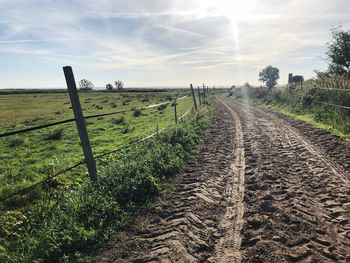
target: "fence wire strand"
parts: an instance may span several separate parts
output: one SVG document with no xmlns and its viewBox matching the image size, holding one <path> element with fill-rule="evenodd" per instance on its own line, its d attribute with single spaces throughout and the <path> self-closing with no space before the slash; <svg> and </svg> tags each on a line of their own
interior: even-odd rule
<svg viewBox="0 0 350 263">
<path fill-rule="evenodd" d="M 39 181 L 28 187 L 19 190 L 13 193 L 12 193 L 5 197 L 0 199 L 1 202 L 4 202 L 17 195 L 26 194 L 28 193 L 38 186 L 50 181 L 50 179 L 52 179 L 60 175 L 64 174 L 73 169 L 85 164 L 85 160 L 83 160 L 70 167 L 66 168 L 47 178 L 43 180 Z M 101 154 L 95 156 L 94 159 L 100 159 L 105 156 L 121 151 L 121 150 L 129 148 L 131 146 L 144 141 L 153 137 L 159 134 L 172 125 L 170 125 L 150 135 L 132 143 L 128 145 L 120 147 L 111 151 Z M 192 109 L 192 108 L 180 117 L 180 119 L 184 118 Z M 89 118 L 100 117 L 96 115 L 91 115 L 93 116 L 86 116 Z M 107 115 L 111 115 L 114 113 L 110 113 Z M 165 103 L 162 104 L 168 104 L 169 102 Z M 182 97 L 183 98 L 187 96 Z"/>
<path fill-rule="evenodd" d="M 324 90 L 330 90 L 345 91 L 350 91 L 350 89 L 344 89 L 332 88 L 318 87 L 311 87 L 314 88 Z"/>
<path fill-rule="evenodd" d="M 67 123 L 74 122 L 76 118 L 71 118 L 60 121 L 46 124 L 45 124 L 32 127 L 19 130 L 18 130 L 7 132 L 0 134 L 0 138 L 6 137 L 18 134 L 25 133 L 50 127 L 51 127 Z M 129 110 L 118 111 L 93 115 L 89 115 L 84 117 L 84 119 L 88 119 L 101 117 L 130 112 L 131 112 L 135 109 L 127 109 Z M 171 103 L 172 102 L 167 102 L 163 103 L 142 107 L 141 110 L 145 110 L 149 109 L 163 105 L 167 105 Z M 186 94 L 186 96 L 185 96 L 179 99 L 183 99 L 188 96 Z"/>
<path fill-rule="evenodd" d="M 336 107 L 346 109 L 350 109 L 350 107 L 348 106 L 334 104 L 325 102 L 317 101 L 313 101 L 320 104 L 323 104 Z"/>
</svg>

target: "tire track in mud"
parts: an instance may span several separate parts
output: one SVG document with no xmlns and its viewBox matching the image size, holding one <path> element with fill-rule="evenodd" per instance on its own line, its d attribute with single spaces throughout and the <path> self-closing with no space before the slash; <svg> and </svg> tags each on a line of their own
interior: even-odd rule
<svg viewBox="0 0 350 263">
<path fill-rule="evenodd" d="M 350 143 L 344 143 L 344 140 L 336 136 L 330 136 L 329 132 L 325 130 L 316 128 L 309 124 L 302 121 L 297 120 L 290 117 L 277 112 L 273 112 L 278 118 L 288 123 L 290 127 L 296 129 L 302 135 L 307 138 L 312 144 L 316 146 L 320 149 L 336 163 L 348 172 L 350 172 L 350 160 L 349 156 L 350 148 Z M 271 110 L 264 109 L 268 112 L 271 112 Z"/>
<path fill-rule="evenodd" d="M 199 149 L 198 154 L 190 159 L 186 171 L 177 176 L 176 191 L 161 199 L 152 213 L 143 218 L 143 227 L 134 232 L 130 231 L 127 235 L 138 244 L 135 248 L 124 249 L 121 253 L 117 253 L 118 242 L 111 244 L 109 249 L 102 253 L 99 261 L 104 262 L 240 262 L 241 256 L 239 251 L 241 240 L 240 234 L 242 223 L 243 210 L 244 158 L 243 135 L 238 116 L 226 105 L 219 100 L 214 99 L 215 112 L 213 122 L 209 128 L 205 140 Z"/>
<path fill-rule="evenodd" d="M 350 262 L 350 191 L 349 172 L 333 158 L 329 157 L 322 147 L 314 145 L 315 138 L 310 139 L 279 115 L 256 106 L 233 102 L 225 102 L 235 111 L 240 118 L 245 139 L 246 166 L 245 173 L 245 194 L 244 198 L 245 208 L 244 223 L 242 231 L 243 238 L 241 249 L 244 262 Z M 348 146 L 344 141 L 344 147 Z M 332 147 L 328 145 L 323 148 Z"/>
<path fill-rule="evenodd" d="M 244 209 L 243 205 L 244 187 L 244 172 L 245 168 L 244 145 L 243 133 L 240 121 L 237 115 L 226 103 L 219 99 L 217 100 L 224 105 L 229 111 L 235 122 L 236 128 L 236 146 L 234 154 L 234 161 L 231 165 L 230 174 L 229 176 L 230 180 L 226 187 L 228 205 L 226 208 L 226 212 L 219 225 L 219 230 L 223 233 L 225 233 L 218 241 L 215 248 L 215 255 L 207 260 L 210 262 L 241 262 L 240 246 L 241 244 L 241 237 L 240 233 L 242 228 Z"/>
</svg>

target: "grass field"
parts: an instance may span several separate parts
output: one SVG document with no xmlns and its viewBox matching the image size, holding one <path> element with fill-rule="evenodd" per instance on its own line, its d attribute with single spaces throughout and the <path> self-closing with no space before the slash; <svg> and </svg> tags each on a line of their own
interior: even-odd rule
<svg viewBox="0 0 350 263">
<path fill-rule="evenodd" d="M 75 123 L 71 122 L 66 124 L 22 134 L 0 138 L 0 146 L 2 150 L 0 154 L 0 179 L 2 183 L 0 187 L 0 199 L 13 192 L 28 186 L 51 175 L 53 171 L 59 171 L 84 159 Z M 93 151 L 97 155 L 129 144 L 156 131 L 157 127 L 161 129 L 174 122 L 174 109 L 169 105 L 164 109 L 153 108 L 141 110 L 141 116 L 134 116 L 133 111 L 126 113 L 91 119 L 87 120 L 87 126 Z M 11 131 L 62 120 L 74 117 L 67 93 L 44 94 L 17 94 L 0 96 L 0 133 Z M 133 109 L 140 109 L 145 106 L 169 101 L 174 97 L 182 97 L 185 91 L 170 91 L 168 92 L 119 93 L 81 93 L 80 98 L 84 115 L 100 114 L 109 112 Z M 6 207 L 20 207 L 26 205 L 29 200 L 37 199 L 44 192 L 38 189 L 27 196 L 18 196 L 7 203 Z M 60 182 L 69 183 L 78 183 L 85 175 L 86 169 L 84 165 L 59 178 Z M 178 102 L 178 117 L 192 107 L 192 99 L 188 97 Z"/>
<path fill-rule="evenodd" d="M 128 110 L 126 113 L 86 119 L 87 127 L 95 156 L 116 149 L 121 151 L 96 160 L 99 180 L 90 183 L 84 164 L 54 179 L 46 180 L 59 171 L 83 160 L 83 156 L 76 127 L 74 122 L 21 134 L 0 138 L 0 145 L 5 150 L 0 153 L 0 178 L 3 182 L 0 188 L 0 199 L 44 179 L 45 183 L 37 187 L 28 194 L 17 195 L 0 205 L 0 262 L 85 262 L 95 248 L 103 246 L 109 237 L 128 225 L 141 209 L 146 209 L 164 189 L 169 190 L 172 178 L 185 167 L 185 162 L 194 151 L 203 136 L 211 118 L 211 108 L 208 100 L 205 107 L 201 107 L 195 116 L 191 114 L 175 126 L 174 108 L 170 102 L 165 108 L 164 103 L 184 96 L 188 92 L 174 90 L 165 92 L 125 93 L 81 93 L 80 98 L 85 116 Z M 6 132 L 58 121 L 73 117 L 67 94 L 61 93 L 48 94 L 4 95 L 0 96 L 1 118 L 1 134 Z M 178 101 L 177 106 L 178 118 L 192 108 L 192 97 L 186 97 Z M 159 135 L 136 144 L 131 144 L 166 127 L 169 127 Z"/>
</svg>

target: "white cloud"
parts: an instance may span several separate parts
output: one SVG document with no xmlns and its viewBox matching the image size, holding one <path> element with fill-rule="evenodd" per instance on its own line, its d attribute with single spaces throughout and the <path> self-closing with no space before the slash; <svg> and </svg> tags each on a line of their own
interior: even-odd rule
<svg viewBox="0 0 350 263">
<path fill-rule="evenodd" d="M 281 69 L 281 74 L 286 75 L 291 70 L 298 70 L 296 73 L 310 77 L 313 69 L 325 66 L 321 58 L 324 52 L 326 42 L 330 40 L 330 28 L 342 24 L 346 26 L 350 25 L 350 2 L 343 0 L 332 1 L 300 0 L 283 1 L 271 0 L 262 1 L 254 0 L 173 0 L 165 1 L 161 0 L 97 1 L 37 1 L 13 1 L 1 0 L 0 5 L 0 59 L 5 60 L 9 54 L 32 55 L 33 62 L 45 60 L 53 65 L 70 64 L 88 72 L 97 71 L 93 76 L 98 86 L 110 80 L 104 78 L 126 71 L 132 72 L 125 82 L 134 85 L 175 85 L 186 84 L 190 81 L 209 81 L 220 84 L 249 81 L 256 84 L 259 69 L 265 65 L 273 64 Z"/>
</svg>

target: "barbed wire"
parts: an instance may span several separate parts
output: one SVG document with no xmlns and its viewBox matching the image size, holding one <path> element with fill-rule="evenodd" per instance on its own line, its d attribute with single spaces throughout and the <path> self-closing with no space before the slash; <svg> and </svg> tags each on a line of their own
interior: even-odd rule
<svg viewBox="0 0 350 263">
<path fill-rule="evenodd" d="M 2 202 L 6 201 L 13 197 L 17 195 L 24 194 L 28 193 L 38 186 L 47 182 L 51 179 L 68 172 L 69 171 L 85 163 L 85 160 L 83 160 L 70 167 L 66 168 L 51 176 L 43 180 L 37 182 L 30 186 L 19 190 L 6 196 L 6 197 L 0 199 L 1 203 Z"/>
<path fill-rule="evenodd" d="M 46 124 L 36 126 L 28 128 L 13 131 L 7 132 L 0 134 L 0 138 L 6 137 L 18 134 L 25 133 L 50 127 L 51 127 L 72 122 L 76 121 L 75 120 L 75 118 L 70 118 L 64 120 Z M 135 108 L 131 109 L 129 109 L 125 110 L 112 112 L 93 115 L 85 116 L 84 119 L 88 119 L 101 117 L 130 112 L 132 112 Z M 145 110 L 163 105 L 167 105 L 171 103 L 172 102 L 166 102 L 164 103 L 163 103 L 142 107 L 141 110 Z M 177 100 L 183 99 L 187 97 L 187 94 L 186 96 L 182 97 Z"/>
<path fill-rule="evenodd" d="M 82 165 L 85 164 L 85 160 L 82 160 L 70 167 L 66 168 L 65 168 L 57 173 L 47 178 L 37 182 L 30 186 L 19 190 L 5 197 L 0 199 L 1 202 L 6 201 L 14 196 L 22 194 L 25 194 L 33 190 L 34 188 L 47 182 L 54 178 Z M 102 154 L 98 155 L 95 156 L 94 159 L 99 159 L 105 156 L 121 151 L 121 150 L 129 148 L 131 146 L 153 137 L 163 131 L 166 128 L 164 128 L 158 132 L 155 133 L 135 142 L 130 144 Z"/>
<path fill-rule="evenodd" d="M 179 120 L 181 120 L 187 115 L 191 112 L 192 108 L 190 109 L 185 113 L 181 116 L 180 115 Z"/>
<path fill-rule="evenodd" d="M 47 178 L 37 182 L 30 186 L 19 190 L 6 196 L 6 197 L 0 199 L 1 202 L 4 202 L 17 195 L 26 194 L 33 190 L 34 189 L 38 186 L 48 182 L 52 179 L 58 176 L 66 173 L 71 170 L 80 166 L 81 165 L 85 164 L 85 160 L 82 160 L 70 167 L 66 168 Z M 95 156 L 94 159 L 100 159 L 105 156 L 121 151 L 121 150 L 129 148 L 131 146 L 151 138 L 159 134 L 172 125 L 170 125 L 152 134 L 132 143 L 128 145 L 123 146 L 108 152 L 101 154 Z M 178 119 L 181 119 L 187 115 L 192 109 L 192 108 L 189 110 Z"/>
</svg>

